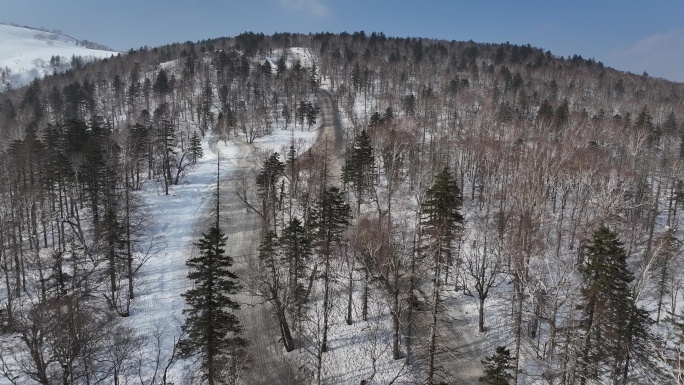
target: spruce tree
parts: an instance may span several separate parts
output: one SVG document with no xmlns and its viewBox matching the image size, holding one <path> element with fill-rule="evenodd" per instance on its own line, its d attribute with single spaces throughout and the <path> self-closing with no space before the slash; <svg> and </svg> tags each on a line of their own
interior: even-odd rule
<svg viewBox="0 0 684 385">
<path fill-rule="evenodd" d="M 365 129 L 355 138 L 353 146 L 349 152 L 346 163 L 342 171 L 343 182 L 352 186 L 355 191 L 357 199 L 357 209 L 360 210 L 360 205 L 362 200 L 362 196 L 366 193 L 371 184 L 374 161 L 373 149 L 370 138 Z"/>
<path fill-rule="evenodd" d="M 479 382 L 490 385 L 509 385 L 513 377 L 509 371 L 514 369 L 514 365 L 512 363 L 514 359 L 511 355 L 509 349 L 502 346 L 498 346 L 495 353 L 491 356 L 485 358 L 482 362 L 485 365 L 484 376 L 479 378 Z"/>
<path fill-rule="evenodd" d="M 189 153 L 192 164 L 196 164 L 198 159 L 202 158 L 203 154 L 201 143 L 201 139 L 199 133 L 196 131 L 194 131 L 189 144 Z"/>
<path fill-rule="evenodd" d="M 258 192 L 262 205 L 261 211 L 264 229 L 265 232 L 272 224 L 273 231 L 276 232 L 276 211 L 277 193 L 276 189 L 278 181 L 284 174 L 284 163 L 279 160 L 280 156 L 277 152 L 273 152 L 265 161 L 256 178 L 256 183 Z"/>
<path fill-rule="evenodd" d="M 587 261 L 580 269 L 583 278 L 582 299 L 579 307 L 583 314 L 579 322 L 582 338 L 580 364 L 581 383 L 585 384 L 588 379 L 598 379 L 604 377 L 607 372 L 613 381 L 628 377 L 630 359 L 635 351 L 643 351 L 645 340 L 649 338 L 648 328 L 651 322 L 648 313 L 638 308 L 632 295 L 630 284 L 635 277 L 627 266 L 627 255 L 616 234 L 606 226 L 602 226 L 593 233 L 591 242 L 586 248 Z"/>
<path fill-rule="evenodd" d="M 425 199 L 421 206 L 423 214 L 422 222 L 423 232 L 426 236 L 427 244 L 423 246 L 423 250 L 433 257 L 433 271 L 434 269 L 430 340 L 428 349 L 429 353 L 428 368 L 428 383 L 433 383 L 435 372 L 434 360 L 436 352 L 437 324 L 437 316 L 441 290 L 442 271 L 444 270 L 445 282 L 448 277 L 448 269 L 452 262 L 451 246 L 464 219 L 460 211 L 462 200 L 459 188 L 455 179 L 447 167 L 444 167 L 442 171 L 436 175 L 433 185 L 427 190 Z"/>
<path fill-rule="evenodd" d="M 342 234 L 348 225 L 351 216 L 349 206 L 346 202 L 344 196 L 344 192 L 335 187 L 325 188 L 318 200 L 316 206 L 311 209 L 308 225 L 314 230 L 315 237 L 319 246 L 319 253 L 323 258 L 324 270 L 323 274 L 324 286 L 324 295 L 323 304 L 324 316 L 321 349 L 321 352 L 327 352 L 327 342 L 328 320 L 330 305 L 330 285 L 331 261 L 333 246 L 336 242 L 340 242 Z"/>
<path fill-rule="evenodd" d="M 287 227 L 283 228 L 280 240 L 280 246 L 283 253 L 283 259 L 288 269 L 288 290 L 295 318 L 298 321 L 301 317 L 302 308 L 308 295 L 308 290 L 304 282 L 308 276 L 308 267 L 312 254 L 311 241 L 306 229 L 299 218 L 294 217 L 290 221 Z"/>
<path fill-rule="evenodd" d="M 242 329 L 238 319 L 231 311 L 239 309 L 239 304 L 230 297 L 239 291 L 238 277 L 230 270 L 234 260 L 225 253 L 226 235 L 218 226 L 212 226 L 195 245 L 199 248 L 198 254 L 188 259 L 186 264 L 191 270 L 187 277 L 193 281 L 193 288 L 182 294 L 186 301 L 187 307 L 182 313 L 187 316 L 182 328 L 187 336 L 181 343 L 181 353 L 186 356 L 196 355 L 200 362 L 203 379 L 210 385 L 220 382 L 220 372 L 231 354 L 235 354 L 246 343 L 240 336 Z"/>
<path fill-rule="evenodd" d="M 422 222 L 424 233 L 428 236 L 429 242 L 427 246 L 428 250 L 434 255 L 436 260 L 440 261 L 443 256 L 447 257 L 446 263 L 450 263 L 451 247 L 457 233 L 464 219 L 460 211 L 462 204 L 461 194 L 456 179 L 446 166 L 442 171 L 436 175 L 433 185 L 427 190 L 425 199 L 421 206 L 423 214 Z"/>
</svg>

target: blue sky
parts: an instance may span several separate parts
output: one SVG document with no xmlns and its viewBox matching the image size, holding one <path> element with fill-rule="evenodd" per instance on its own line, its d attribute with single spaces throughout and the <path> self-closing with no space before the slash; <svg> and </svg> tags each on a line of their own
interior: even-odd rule
<svg viewBox="0 0 684 385">
<path fill-rule="evenodd" d="M 530 44 L 563 56 L 577 54 L 600 61 L 609 66 L 640 74 L 645 71 L 651 75 L 684 82 L 684 0 L 653 0 L 648 2 L 631 0 L 578 0 L 561 2 L 529 0 L 298 0 L 124 0 L 109 1 L 89 0 L 0 0 L 0 21 L 61 30 L 75 38 L 92 40 L 122 51 L 147 45 L 151 47 L 175 42 L 192 41 L 222 36 L 233 36 L 245 31 L 262 32 L 268 34 L 275 32 L 325 32 L 382 31 L 388 36 L 437 38 L 449 40 L 473 40 L 478 42 Z"/>
</svg>

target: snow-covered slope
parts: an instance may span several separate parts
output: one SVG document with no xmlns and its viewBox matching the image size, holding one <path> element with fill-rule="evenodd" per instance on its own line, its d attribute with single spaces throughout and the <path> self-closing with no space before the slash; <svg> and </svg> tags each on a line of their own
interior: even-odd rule
<svg viewBox="0 0 684 385">
<path fill-rule="evenodd" d="M 107 58 L 118 53 L 112 51 L 86 48 L 77 39 L 55 33 L 22 27 L 0 24 L 0 93 L 9 87 L 16 88 L 29 84 L 35 78 L 51 74 L 55 71 L 60 72 L 71 68 L 73 56 L 81 57 L 85 63 L 95 59 Z M 58 61 L 52 59 L 59 57 Z"/>
</svg>

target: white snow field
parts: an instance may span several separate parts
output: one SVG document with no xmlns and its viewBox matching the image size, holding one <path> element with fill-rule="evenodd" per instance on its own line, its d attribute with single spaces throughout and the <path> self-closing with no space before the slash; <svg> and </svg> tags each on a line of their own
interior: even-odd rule
<svg viewBox="0 0 684 385">
<path fill-rule="evenodd" d="M 119 52 L 91 49 L 79 44 L 78 40 L 61 34 L 24 27 L 0 24 L 0 93 L 9 87 L 16 88 L 29 84 L 33 79 L 70 69 L 73 56 L 81 57 L 85 62 L 111 57 Z M 52 57 L 59 57 L 59 63 L 51 61 Z"/>
<path fill-rule="evenodd" d="M 159 235 L 164 246 L 163 250 L 150 258 L 139 272 L 138 294 L 131 307 L 131 316 L 125 320 L 142 335 L 160 335 L 161 347 L 155 346 L 154 340 L 146 348 L 148 357 L 156 355 L 158 347 L 162 357 L 162 363 L 170 358 L 174 340 L 178 338 L 183 320 L 182 311 L 186 303 L 180 295 L 190 288 L 191 283 L 187 278 L 188 269 L 184 263 L 196 249 L 193 245 L 210 225 L 210 212 L 215 203 L 217 163 L 220 154 L 221 181 L 230 180 L 237 169 L 256 166 L 254 153 L 249 146 L 238 140 L 216 141 L 209 134 L 202 144 L 204 155 L 178 185 L 170 186 L 168 195 L 164 195 L 163 181 L 147 181 L 140 194 L 145 210 L 154 219 L 154 233 Z M 273 135 L 255 140 L 254 147 L 280 151 L 283 146 L 290 146 L 293 136 L 292 131 L 276 130 Z M 227 207 L 222 216 L 222 222 L 229 237 L 235 225 L 240 225 L 244 220 L 245 208 Z M 180 361 L 169 372 L 171 382 L 182 383 L 188 376 L 190 362 Z M 309 148 L 318 131 L 304 131 L 294 130 L 294 139 L 297 146 Z M 233 195 L 224 183 L 220 194 Z"/>
</svg>

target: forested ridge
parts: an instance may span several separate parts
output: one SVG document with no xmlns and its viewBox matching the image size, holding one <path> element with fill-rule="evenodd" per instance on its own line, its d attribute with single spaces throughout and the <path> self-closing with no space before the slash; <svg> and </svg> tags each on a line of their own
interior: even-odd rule
<svg viewBox="0 0 684 385">
<path fill-rule="evenodd" d="M 137 50 L 70 69 L 0 95 L 0 274 L 1 374 L 8 383 L 71 384 L 122 383 L 167 384 L 167 371 L 199 344 L 180 334 L 168 361 L 133 354 L 145 340 L 126 319 L 137 294 L 137 276 L 163 247 L 150 215 L 141 208 L 139 193 L 145 183 L 158 183 L 168 196 L 202 156 L 202 140 L 252 142 L 277 130 L 304 130 L 321 124 L 323 102 L 329 98 L 344 135 L 340 148 L 319 144 L 307 152 L 265 153 L 251 174 L 241 175 L 224 194 L 235 194 L 260 223 L 251 276 L 229 277 L 241 283 L 228 291 L 247 290 L 262 297 L 278 326 L 279 344 L 273 355 L 290 357 L 300 383 L 330 383 L 325 357 L 335 342 L 330 327 L 372 321 L 376 301 L 389 316 L 387 339 L 374 336 L 366 370 L 358 378 L 370 383 L 467 383 L 440 353 L 463 348 L 442 331 L 451 327 L 450 311 L 471 304 L 478 311 L 470 326 L 478 347 L 469 354 L 486 365 L 484 383 L 571 384 L 684 383 L 681 353 L 684 346 L 681 205 L 684 201 L 684 84 L 618 71 L 577 55 L 565 58 L 531 46 L 386 37 L 381 33 L 253 34 Z M 236 350 L 216 352 L 218 360 L 199 364 L 195 382 L 245 383 L 239 372 L 255 370 L 244 357 L 239 327 L 235 327 Z M 216 222 L 204 242 L 216 242 L 216 256 L 225 237 Z M 391 360 L 403 363 L 394 375 L 380 365 L 383 348 Z"/>
</svg>

